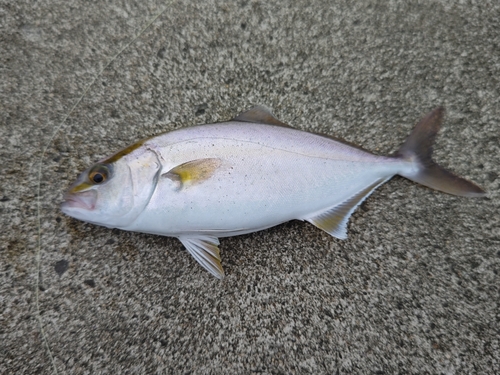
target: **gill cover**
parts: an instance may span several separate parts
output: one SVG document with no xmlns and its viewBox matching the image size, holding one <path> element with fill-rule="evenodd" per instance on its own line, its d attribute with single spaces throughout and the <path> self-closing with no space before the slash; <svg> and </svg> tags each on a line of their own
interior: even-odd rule
<svg viewBox="0 0 500 375">
<path fill-rule="evenodd" d="M 65 195 L 65 201 L 62 206 L 63 212 L 78 219 L 114 228 L 124 227 L 130 225 L 144 209 L 149 202 L 156 187 L 161 169 L 161 165 L 155 152 L 149 149 L 140 147 L 131 153 L 112 157 L 97 163 L 82 173 Z"/>
</svg>

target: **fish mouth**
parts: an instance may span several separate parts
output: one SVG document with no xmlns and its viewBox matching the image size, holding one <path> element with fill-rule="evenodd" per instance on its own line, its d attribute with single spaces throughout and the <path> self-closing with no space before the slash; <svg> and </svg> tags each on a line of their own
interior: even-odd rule
<svg viewBox="0 0 500 375">
<path fill-rule="evenodd" d="M 65 213 L 74 209 L 81 209 L 89 211 L 93 210 L 95 207 L 97 199 L 97 193 L 94 189 L 81 192 L 77 193 L 68 193 L 64 196 L 64 200 L 61 205 L 61 210 Z"/>
</svg>

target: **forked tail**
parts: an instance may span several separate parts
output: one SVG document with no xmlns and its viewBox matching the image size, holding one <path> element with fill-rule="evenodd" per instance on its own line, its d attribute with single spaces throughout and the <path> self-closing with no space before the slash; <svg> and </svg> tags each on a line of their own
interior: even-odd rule
<svg viewBox="0 0 500 375">
<path fill-rule="evenodd" d="M 400 174 L 404 177 L 428 187 L 454 195 L 469 197 L 480 197 L 486 194 L 480 187 L 471 182 L 457 176 L 440 166 L 432 160 L 433 144 L 438 131 L 443 119 L 444 113 L 444 108 L 438 107 L 428 114 L 418 123 L 404 143 L 395 154 L 394 156 L 412 162 L 415 167 L 412 171 L 405 171 Z"/>
</svg>

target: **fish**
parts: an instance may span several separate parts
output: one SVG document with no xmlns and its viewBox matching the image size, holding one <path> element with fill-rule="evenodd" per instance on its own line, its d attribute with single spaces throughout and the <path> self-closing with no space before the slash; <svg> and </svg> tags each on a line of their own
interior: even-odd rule
<svg viewBox="0 0 500 375">
<path fill-rule="evenodd" d="M 106 227 L 178 238 L 187 250 L 199 264 L 220 280 L 224 277 L 219 248 L 219 238 L 257 232 L 291 220 L 306 221 L 338 239 L 346 239 L 348 220 L 357 207 L 379 187 L 394 176 L 399 175 L 427 187 L 457 196 L 470 197 L 483 197 L 487 193 L 477 185 L 456 175 L 440 166 L 432 160 L 433 144 L 444 117 L 444 108 L 438 107 L 422 118 L 399 149 L 393 155 L 381 156 L 333 137 L 299 130 L 279 121 L 267 107 L 256 106 L 238 115 L 230 121 L 183 128 L 141 140 L 96 163 L 82 173 L 66 192 L 61 207 L 63 213 L 79 220 Z"/>
</svg>

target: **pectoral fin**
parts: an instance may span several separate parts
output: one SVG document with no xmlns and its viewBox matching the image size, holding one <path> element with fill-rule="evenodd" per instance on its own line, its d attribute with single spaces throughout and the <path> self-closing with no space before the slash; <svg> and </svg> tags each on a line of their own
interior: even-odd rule
<svg viewBox="0 0 500 375">
<path fill-rule="evenodd" d="M 219 242 L 218 238 L 204 235 L 193 235 L 191 236 L 180 236 L 178 237 L 188 251 L 196 260 L 196 261 L 218 279 L 223 279 L 225 275 L 221 263 L 219 248 L 218 249 Z"/>
<path fill-rule="evenodd" d="M 232 120 L 237 121 L 255 123 L 262 124 L 275 125 L 287 127 L 291 127 L 290 126 L 282 122 L 275 117 L 271 110 L 264 106 L 259 105 L 241 113 Z"/>
<path fill-rule="evenodd" d="M 347 224 L 349 218 L 357 207 L 379 186 L 387 181 L 389 179 L 379 179 L 374 183 L 361 190 L 340 204 L 305 219 L 307 221 L 328 233 L 334 237 L 341 239 L 347 239 Z"/>
<path fill-rule="evenodd" d="M 161 176 L 172 180 L 179 183 L 179 190 L 183 188 L 203 182 L 212 176 L 222 163 L 220 159 L 214 158 L 207 158 L 203 159 L 199 159 L 187 162 L 177 166 Z"/>
</svg>

